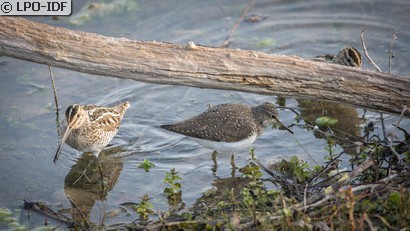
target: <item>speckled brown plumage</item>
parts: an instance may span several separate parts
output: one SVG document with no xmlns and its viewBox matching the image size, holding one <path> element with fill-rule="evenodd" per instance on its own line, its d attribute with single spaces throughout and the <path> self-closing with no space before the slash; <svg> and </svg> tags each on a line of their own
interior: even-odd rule
<svg viewBox="0 0 410 231">
<path fill-rule="evenodd" d="M 98 157 L 99 152 L 109 143 L 118 131 L 121 121 L 125 113 L 129 106 L 129 102 L 126 102 L 110 108 L 93 105 L 87 105 L 83 106 L 74 104 L 68 107 L 65 114 L 66 118 L 66 126 L 62 126 L 60 134 L 64 134 L 56 153 L 54 160 L 54 163 L 56 161 L 64 143 L 66 143 L 71 147 L 82 152 L 91 152 Z"/>
<path fill-rule="evenodd" d="M 329 54 L 317 56 L 312 60 L 333 63 L 346 66 L 357 67 L 361 67 L 362 63 L 362 59 L 361 55 L 359 51 L 353 47 L 345 47 L 341 49 L 337 55 L 331 55 Z"/>
<path fill-rule="evenodd" d="M 280 123 L 278 113 L 275 107 L 272 103 L 267 102 L 255 107 L 251 107 L 239 104 L 221 104 L 213 107 L 198 115 L 180 122 L 170 125 L 162 125 L 161 127 L 167 130 L 182 134 L 190 137 L 219 142 L 236 142 L 244 140 L 254 135 L 259 136 L 269 124 Z"/>
</svg>

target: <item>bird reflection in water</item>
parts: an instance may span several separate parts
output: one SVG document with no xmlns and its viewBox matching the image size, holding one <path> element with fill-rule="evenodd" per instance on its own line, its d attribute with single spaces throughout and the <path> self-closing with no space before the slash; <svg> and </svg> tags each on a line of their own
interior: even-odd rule
<svg viewBox="0 0 410 231">
<path fill-rule="evenodd" d="M 93 155 L 86 153 L 79 158 L 75 165 L 72 166 L 64 181 L 64 188 L 66 196 L 70 200 L 72 208 L 71 209 L 71 216 L 73 221 L 89 226 L 90 218 L 90 213 L 96 201 L 104 201 L 109 191 L 113 189 L 117 182 L 123 166 L 122 158 L 103 158 L 106 156 L 112 155 L 114 153 L 119 153 L 122 151 L 120 147 L 114 147 L 102 151 L 101 154 L 102 158 L 98 158 Z"/>
</svg>

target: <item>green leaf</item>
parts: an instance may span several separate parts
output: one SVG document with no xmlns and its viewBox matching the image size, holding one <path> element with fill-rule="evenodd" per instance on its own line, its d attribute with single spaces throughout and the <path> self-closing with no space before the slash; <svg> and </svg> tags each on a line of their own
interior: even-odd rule
<svg viewBox="0 0 410 231">
<path fill-rule="evenodd" d="M 143 168 L 147 173 L 151 167 L 155 166 L 155 164 L 146 159 L 144 159 L 144 161 L 138 165 L 139 168 Z"/>
<path fill-rule="evenodd" d="M 336 118 L 332 118 L 325 116 L 324 116 L 317 118 L 315 121 L 316 125 L 321 126 L 319 127 L 331 126 L 335 125 L 339 122 L 338 121 Z"/>
</svg>

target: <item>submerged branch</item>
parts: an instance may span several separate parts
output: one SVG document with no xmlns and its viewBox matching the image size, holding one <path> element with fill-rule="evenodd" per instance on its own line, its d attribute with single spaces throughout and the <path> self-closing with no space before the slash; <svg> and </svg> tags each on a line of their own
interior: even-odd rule
<svg viewBox="0 0 410 231">
<path fill-rule="evenodd" d="M 52 209 L 43 202 L 29 202 L 24 200 L 23 208 L 29 210 L 31 210 L 44 215 L 46 217 L 48 217 L 65 224 L 68 227 L 73 227 L 76 223 L 69 218 L 52 210 Z"/>
<path fill-rule="evenodd" d="M 317 62 L 293 56 L 274 55 L 254 51 L 200 46 L 192 43 L 188 45 L 175 44 L 151 41 L 135 41 L 123 38 L 115 38 L 50 26 L 16 17 L 0 17 L 0 54 L 25 60 L 86 73 L 104 76 L 109 76 L 151 83 L 181 85 L 197 87 L 232 90 L 290 97 L 305 97 L 332 101 L 400 114 L 404 105 L 410 105 L 410 78 L 408 77 L 373 72 L 332 64 Z M 407 111 L 406 116 L 410 115 Z"/>
</svg>

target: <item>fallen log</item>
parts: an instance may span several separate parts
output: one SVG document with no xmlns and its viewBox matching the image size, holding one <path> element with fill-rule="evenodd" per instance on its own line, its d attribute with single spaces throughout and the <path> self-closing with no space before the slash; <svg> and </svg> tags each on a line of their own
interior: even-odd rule
<svg viewBox="0 0 410 231">
<path fill-rule="evenodd" d="M 89 33 L 60 28 L 15 17 L 0 17 L 0 54 L 20 59 L 91 74 L 115 77 L 159 84 L 169 84 L 208 88 L 233 90 L 289 97 L 299 97 L 333 101 L 386 112 L 401 113 L 404 105 L 410 105 L 410 77 L 392 75 L 332 64 L 317 62 L 293 56 L 273 55 L 255 51 L 201 46 L 192 43 L 184 45 L 152 41 L 136 41 L 123 38 L 115 38 Z M 406 111 L 405 115 L 410 116 L 410 112 Z"/>
</svg>

